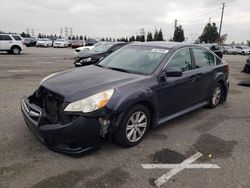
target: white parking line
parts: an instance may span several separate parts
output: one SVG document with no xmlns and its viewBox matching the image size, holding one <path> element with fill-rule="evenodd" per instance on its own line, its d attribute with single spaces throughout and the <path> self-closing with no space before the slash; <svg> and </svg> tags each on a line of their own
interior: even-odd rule
<svg viewBox="0 0 250 188">
<path fill-rule="evenodd" d="M 177 164 L 142 164 L 142 167 L 145 169 L 171 169 L 168 173 L 164 174 L 156 180 L 154 182 L 157 187 L 159 187 L 165 183 L 172 177 L 186 168 L 192 169 L 203 168 L 213 169 L 217 169 L 221 168 L 217 165 L 215 164 L 190 164 L 192 163 L 202 156 L 204 155 L 198 151 L 197 153 L 182 162 L 183 163 Z"/>
<path fill-rule="evenodd" d="M 54 62 L 35 62 L 38 64 L 52 64 Z"/>
<path fill-rule="evenodd" d="M 15 69 L 13 70 L 9 70 L 6 72 L 13 73 L 20 73 L 21 72 L 22 73 L 27 72 L 31 72 L 32 70 L 25 69 L 21 69 L 17 70 L 19 69 Z"/>
</svg>

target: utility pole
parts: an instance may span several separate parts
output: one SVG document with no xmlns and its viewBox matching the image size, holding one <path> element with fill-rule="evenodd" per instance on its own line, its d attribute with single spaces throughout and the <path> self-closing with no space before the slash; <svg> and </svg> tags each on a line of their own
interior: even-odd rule
<svg viewBox="0 0 250 188">
<path fill-rule="evenodd" d="M 209 22 L 211 25 L 211 17 L 209 17 Z"/>
<path fill-rule="evenodd" d="M 176 30 L 178 21 L 177 19 L 173 20 L 175 21 L 174 32 Z"/>
<path fill-rule="evenodd" d="M 223 19 L 224 13 L 225 3 L 222 3 L 222 9 L 221 18 L 219 32 L 219 36 L 221 36 L 221 32 Z"/>
</svg>

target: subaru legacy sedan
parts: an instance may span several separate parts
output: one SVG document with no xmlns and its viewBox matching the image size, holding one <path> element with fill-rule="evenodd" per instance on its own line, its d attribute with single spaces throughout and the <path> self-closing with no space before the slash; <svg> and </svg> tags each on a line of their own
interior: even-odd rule
<svg viewBox="0 0 250 188">
<path fill-rule="evenodd" d="M 157 42 L 148 42 L 144 43 L 133 43 L 126 46 L 113 53 L 97 64 L 56 73 L 43 79 L 38 87 L 31 96 L 21 98 L 21 109 L 24 119 L 28 126 L 37 137 L 41 141 L 52 150 L 69 154 L 78 154 L 99 148 L 101 137 L 110 137 L 120 145 L 124 147 L 134 146 L 141 142 L 150 128 L 164 125 L 167 121 L 204 106 L 215 107 L 226 100 L 229 86 L 228 77 L 230 67 L 210 50 L 200 46 L 179 43 Z"/>
</svg>

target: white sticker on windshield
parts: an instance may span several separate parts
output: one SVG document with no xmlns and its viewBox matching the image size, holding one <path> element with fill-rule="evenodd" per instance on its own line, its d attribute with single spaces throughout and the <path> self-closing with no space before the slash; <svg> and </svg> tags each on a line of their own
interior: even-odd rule
<svg viewBox="0 0 250 188">
<path fill-rule="evenodd" d="M 151 50 L 151 52 L 156 53 L 165 53 L 165 54 L 169 52 L 169 50 L 163 49 L 155 49 L 155 48 Z"/>
</svg>

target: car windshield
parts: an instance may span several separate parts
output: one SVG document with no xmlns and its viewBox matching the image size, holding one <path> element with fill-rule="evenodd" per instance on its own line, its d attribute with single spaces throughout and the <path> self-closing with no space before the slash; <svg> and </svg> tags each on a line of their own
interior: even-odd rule
<svg viewBox="0 0 250 188">
<path fill-rule="evenodd" d="M 97 52 L 104 52 L 111 48 L 114 44 L 104 44 L 100 45 L 94 48 L 92 51 Z"/>
<path fill-rule="evenodd" d="M 97 65 L 105 68 L 112 69 L 125 72 L 140 74 L 147 75 L 152 74 L 155 70 L 160 64 L 163 60 L 168 52 L 168 50 L 166 49 L 161 49 L 152 47 L 138 46 L 126 46 L 115 52 L 100 62 L 100 63 Z"/>
</svg>

